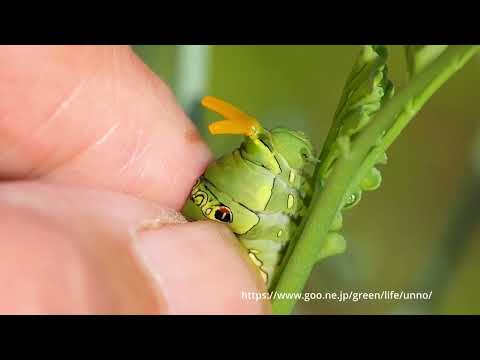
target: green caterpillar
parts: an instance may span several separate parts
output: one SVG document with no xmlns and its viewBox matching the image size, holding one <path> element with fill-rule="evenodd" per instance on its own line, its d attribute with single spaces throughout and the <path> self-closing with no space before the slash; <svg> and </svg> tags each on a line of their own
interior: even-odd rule
<svg viewBox="0 0 480 360">
<path fill-rule="evenodd" d="M 196 183 L 183 209 L 184 216 L 190 220 L 200 220 L 209 219 L 227 224 L 246 248 L 252 261 L 257 265 L 269 288 L 274 287 L 286 259 L 285 253 L 293 248 L 293 242 L 298 236 L 299 225 L 307 213 L 312 197 L 312 176 L 316 179 L 315 191 L 320 194 L 335 162 L 341 157 L 349 155 L 352 140 L 372 119 L 383 103 L 393 95 L 394 89 L 393 84 L 387 77 L 387 52 L 384 46 L 364 46 L 347 81 L 329 133 L 319 160 L 314 154 L 312 143 L 302 132 L 281 128 L 269 131 L 263 128 L 258 121 L 225 102 L 212 97 L 206 97 L 201 101 L 204 106 L 224 116 L 226 120 L 215 122 L 208 127 L 212 134 L 234 134 L 245 135 L 245 139 L 239 148 L 221 157 L 210 165 Z M 373 191 L 381 185 L 382 177 L 376 165 L 386 163 L 387 158 L 384 152 L 363 179 L 354 179 L 332 223 L 321 249 L 315 249 L 319 260 L 346 251 L 346 241 L 340 233 L 343 223 L 343 210 L 352 208 L 360 201 L 363 191 Z M 318 164 L 313 175 L 314 164 Z"/>
<path fill-rule="evenodd" d="M 210 124 L 209 129 L 212 134 L 238 134 L 245 135 L 245 139 L 239 148 L 221 157 L 209 165 L 205 172 L 197 181 L 182 211 L 185 217 L 190 220 L 203 220 L 208 219 L 228 225 L 248 251 L 249 256 L 259 269 L 266 283 L 270 287 L 287 248 L 288 243 L 292 239 L 306 211 L 311 192 L 310 180 L 313 169 L 312 164 L 317 161 L 312 144 L 302 132 L 281 128 L 266 131 L 256 120 L 227 103 L 209 96 L 201 100 L 204 106 L 226 117 L 225 120 Z"/>
</svg>

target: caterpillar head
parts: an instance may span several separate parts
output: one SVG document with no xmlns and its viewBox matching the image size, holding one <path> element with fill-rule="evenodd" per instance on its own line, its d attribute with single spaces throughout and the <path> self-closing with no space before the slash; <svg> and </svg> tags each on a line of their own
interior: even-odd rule
<svg viewBox="0 0 480 360">
<path fill-rule="evenodd" d="M 302 169 L 306 166 L 316 161 L 316 159 L 313 146 L 311 142 L 306 136 L 305 134 L 299 131 L 292 130 L 285 128 L 276 128 L 271 131 L 272 141 L 274 147 L 286 160 L 293 169 Z"/>
<path fill-rule="evenodd" d="M 306 166 L 318 161 L 315 156 L 313 146 L 311 142 L 304 133 L 286 128 L 278 128 L 269 132 L 264 129 L 257 120 L 228 103 L 216 98 L 209 96 L 202 98 L 202 104 L 207 108 L 223 115 L 226 119 L 210 124 L 209 129 L 212 134 L 241 134 L 254 139 L 261 138 L 267 142 L 269 147 L 272 147 L 285 158 L 291 168 L 301 170 Z"/>
</svg>

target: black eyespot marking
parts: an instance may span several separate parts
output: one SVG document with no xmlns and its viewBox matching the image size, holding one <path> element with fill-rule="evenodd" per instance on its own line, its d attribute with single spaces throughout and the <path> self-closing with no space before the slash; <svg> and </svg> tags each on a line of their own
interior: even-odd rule
<svg viewBox="0 0 480 360">
<path fill-rule="evenodd" d="M 306 149 L 302 149 L 301 154 L 302 158 L 304 159 L 308 159 L 309 157 L 308 151 Z"/>
<path fill-rule="evenodd" d="M 233 218 L 231 210 L 229 208 L 225 206 L 221 206 L 215 211 L 214 218 L 218 220 L 225 223 L 231 223 L 233 220 Z"/>
</svg>

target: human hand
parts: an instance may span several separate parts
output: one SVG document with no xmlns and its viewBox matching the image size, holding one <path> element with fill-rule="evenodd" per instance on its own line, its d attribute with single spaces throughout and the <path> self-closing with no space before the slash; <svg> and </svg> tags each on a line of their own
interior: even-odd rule
<svg viewBox="0 0 480 360">
<path fill-rule="evenodd" d="M 225 226 L 211 222 L 187 223 L 177 211 L 181 208 L 193 184 L 213 157 L 165 84 L 148 69 L 128 46 L 0 46 L 0 216 L 2 220 L 0 228 L 0 313 L 151 314 L 245 313 L 262 314 L 271 312 L 269 303 L 243 300 L 240 293 L 265 291 L 261 277 L 234 236 Z"/>
</svg>

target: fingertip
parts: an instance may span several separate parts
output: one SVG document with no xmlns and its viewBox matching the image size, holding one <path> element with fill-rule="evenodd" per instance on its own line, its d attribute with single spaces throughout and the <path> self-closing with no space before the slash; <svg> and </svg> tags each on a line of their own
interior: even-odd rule
<svg viewBox="0 0 480 360">
<path fill-rule="evenodd" d="M 225 226 L 211 222 L 204 221 L 184 224 L 164 226 L 154 231 L 149 231 L 141 233 L 135 246 L 142 262 L 151 274 L 167 300 L 169 314 L 270 314 L 270 303 L 262 298 L 255 302 L 248 298 L 246 294 L 266 292 L 265 286 L 258 271 L 248 258 L 247 254 L 233 234 Z"/>
<path fill-rule="evenodd" d="M 212 159 L 212 154 L 195 127 L 178 103 L 171 89 L 128 46 L 14 46 L 0 48 L 0 125 L 2 136 L 0 147 L 0 177 L 17 180 L 42 177 L 60 183 L 88 186 L 131 194 L 149 200 L 153 200 L 166 207 L 180 208 L 196 179 Z"/>
</svg>

